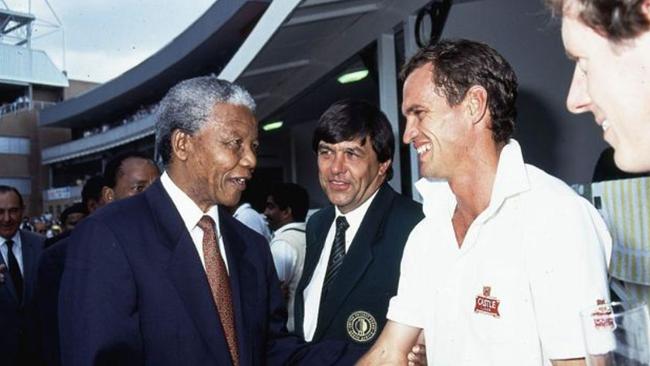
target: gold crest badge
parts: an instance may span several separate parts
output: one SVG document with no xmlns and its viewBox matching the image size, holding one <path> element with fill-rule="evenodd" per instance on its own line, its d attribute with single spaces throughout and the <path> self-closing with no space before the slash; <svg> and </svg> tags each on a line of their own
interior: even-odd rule
<svg viewBox="0 0 650 366">
<path fill-rule="evenodd" d="M 377 323 L 375 318 L 369 313 L 365 311 L 355 311 L 347 318 L 347 333 L 355 342 L 367 342 L 373 339 L 377 333 Z"/>
</svg>

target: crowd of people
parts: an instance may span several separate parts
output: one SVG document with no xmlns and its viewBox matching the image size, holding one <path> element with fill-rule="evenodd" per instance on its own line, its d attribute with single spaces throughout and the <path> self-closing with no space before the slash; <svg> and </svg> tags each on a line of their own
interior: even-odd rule
<svg viewBox="0 0 650 366">
<path fill-rule="evenodd" d="M 558 179 L 524 162 L 519 144 L 512 136 L 516 123 L 517 77 L 506 59 L 488 45 L 470 40 L 441 40 L 418 51 L 403 67 L 402 112 L 407 121 L 401 141 L 416 148 L 422 179 L 415 184 L 423 199 L 422 205 L 394 191 L 389 184 L 396 138 L 385 115 L 373 104 L 358 100 L 339 100 L 322 113 L 312 137 L 320 185 L 330 203 L 306 220 L 309 198 L 304 188 L 290 182 L 271 186 L 263 215 L 240 198 L 257 165 L 258 131 L 253 98 L 239 85 L 210 76 L 185 80 L 170 89 L 158 106 L 155 126 L 157 159 L 131 152 L 114 158 L 96 182 L 87 182 L 79 209 L 61 218 L 64 231 L 48 240 L 21 227 L 24 203 L 14 187 L 0 186 L 0 360 L 6 365 L 383 365 L 581 365 L 586 361 L 579 316 L 582 309 L 609 301 L 608 270 L 612 242 L 606 226 L 596 209 Z M 592 112 L 614 152 L 615 163 L 626 172 L 650 171 L 650 108 L 644 99 L 650 95 L 650 0 L 548 0 L 549 5 L 562 19 L 562 37 L 568 54 L 577 63 L 566 106 L 574 113 Z"/>
</svg>

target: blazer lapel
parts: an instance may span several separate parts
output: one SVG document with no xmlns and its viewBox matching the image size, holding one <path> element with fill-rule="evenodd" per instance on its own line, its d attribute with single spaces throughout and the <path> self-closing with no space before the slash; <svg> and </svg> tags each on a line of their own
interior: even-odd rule
<svg viewBox="0 0 650 366">
<path fill-rule="evenodd" d="M 203 339 L 206 347 L 211 351 L 217 364 L 229 365 L 231 363 L 226 342 L 204 269 L 190 235 L 185 226 L 180 215 L 159 180 L 144 192 L 157 224 L 157 230 L 160 234 L 160 242 L 170 250 L 170 255 L 166 270 L 172 283 L 185 306 L 186 313 L 193 321 L 194 325 Z"/>
<path fill-rule="evenodd" d="M 327 299 L 320 305 L 318 325 L 313 339 L 318 339 L 331 323 L 339 309 L 362 276 L 373 259 L 373 247 L 375 242 L 379 241 L 383 233 L 383 223 L 392 203 L 392 189 L 384 183 L 380 189 L 366 213 L 345 257 L 339 271 L 330 288 Z"/>
<path fill-rule="evenodd" d="M 29 238 L 20 231 L 22 251 L 23 269 L 23 282 L 24 286 L 23 291 L 23 299 L 30 299 L 33 291 L 33 285 L 35 280 L 32 275 L 36 273 L 35 269 L 36 263 L 36 250 L 38 249 L 33 246 L 38 244 L 33 242 Z"/>
<path fill-rule="evenodd" d="M 319 221 L 315 218 L 310 219 L 309 228 L 306 232 L 307 237 L 306 240 L 307 245 L 302 275 L 296 291 L 296 298 L 294 304 L 295 333 L 304 338 L 303 326 L 304 322 L 304 298 L 303 293 L 305 289 L 311 281 L 316 267 L 320 258 L 329 229 L 334 218 L 334 209 L 332 205 L 323 209 L 322 217 L 318 217 Z"/>
<path fill-rule="evenodd" d="M 334 208 L 331 206 L 323 209 L 325 211 L 320 222 L 316 223 L 316 226 L 313 231 L 313 237 L 307 239 L 307 243 L 309 244 L 306 249 L 306 255 L 301 282 L 304 282 L 304 286 L 302 290 L 309 284 L 320 258 L 325 242 L 329 229 L 334 219 Z"/>
</svg>

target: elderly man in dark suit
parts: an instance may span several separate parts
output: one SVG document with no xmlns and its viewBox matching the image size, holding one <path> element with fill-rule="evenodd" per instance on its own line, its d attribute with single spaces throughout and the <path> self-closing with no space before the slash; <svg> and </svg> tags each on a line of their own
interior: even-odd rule
<svg viewBox="0 0 650 366">
<path fill-rule="evenodd" d="M 0 268 L 2 279 L 0 283 L 0 363 L 7 366 L 20 365 L 28 365 L 32 362 L 30 353 L 31 345 L 29 326 L 32 315 L 30 310 L 32 301 L 38 261 L 45 238 L 30 232 L 18 229 L 23 216 L 24 206 L 22 196 L 16 188 L 0 184 Z"/>
<path fill-rule="evenodd" d="M 219 206 L 235 206 L 257 163 L 258 128 L 251 96 L 239 86 L 213 77 L 201 77 L 184 81 L 173 87 L 160 103 L 156 125 L 156 147 L 165 168 L 163 175 L 142 194 L 110 204 L 84 220 L 72 234 L 59 296 L 62 361 L 64 365 L 222 365 L 348 364 L 347 355 L 359 356 L 358 352 L 342 353 L 348 348 L 342 344 L 324 344 L 308 348 L 297 338 L 285 333 L 286 310 L 268 245 L 262 237 L 234 219 Z"/>
<path fill-rule="evenodd" d="M 388 302 L 397 290 L 402 252 L 410 231 L 423 217 L 421 205 L 395 192 L 386 182 L 392 177 L 392 161 L 395 142 L 391 127 L 385 115 L 375 106 L 363 101 L 345 100 L 334 104 L 321 116 L 312 140 L 313 149 L 317 154 L 320 184 L 332 205 L 317 212 L 309 219 L 306 230 L 307 246 L 304 269 L 295 300 L 296 331 L 308 341 L 319 341 L 325 339 L 336 339 L 348 341 L 362 347 L 370 347 L 385 325 Z"/>
</svg>

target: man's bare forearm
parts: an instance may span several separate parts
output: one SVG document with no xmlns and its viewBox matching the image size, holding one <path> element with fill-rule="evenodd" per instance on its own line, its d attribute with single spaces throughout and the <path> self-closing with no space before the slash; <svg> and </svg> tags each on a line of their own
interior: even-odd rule
<svg viewBox="0 0 650 366">
<path fill-rule="evenodd" d="M 394 322 L 389 320 L 382 332 L 379 338 L 367 353 L 357 362 L 356 366 L 403 365 L 408 365 L 407 355 L 415 344 L 420 333 L 421 329 Z"/>
</svg>

